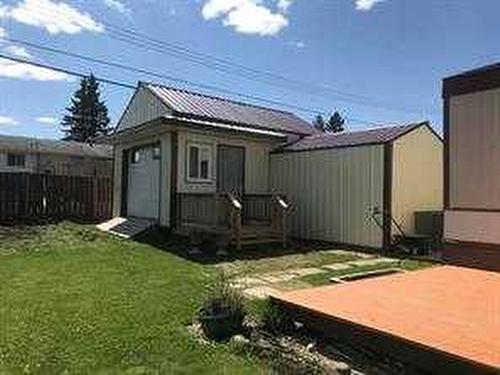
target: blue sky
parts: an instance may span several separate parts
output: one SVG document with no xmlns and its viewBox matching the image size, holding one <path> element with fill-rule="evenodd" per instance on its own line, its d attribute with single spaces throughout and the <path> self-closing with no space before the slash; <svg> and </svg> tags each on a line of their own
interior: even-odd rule
<svg viewBox="0 0 500 375">
<path fill-rule="evenodd" d="M 500 1 L 493 0 L 162 0 L 0 0 L 0 36 L 19 39 L 149 70 L 199 83 L 322 111 L 339 110 L 349 119 L 348 127 L 353 130 L 385 124 L 430 120 L 439 132 L 442 121 L 440 92 L 442 77 L 500 60 L 499 44 L 500 30 Z M 0 133 L 55 138 L 60 137 L 59 122 L 71 95 L 78 85 L 76 78 L 0 59 Z M 152 37 L 253 68 L 328 89 L 286 89 L 276 86 L 276 79 L 268 79 L 264 82 L 218 71 L 151 48 L 144 49 L 119 39 L 108 24 L 138 31 Z M 25 47 L 4 40 L 0 45 L 1 53 L 47 63 L 128 83 L 135 83 L 139 80 L 160 81 L 156 78 L 94 64 Z M 103 84 L 102 93 L 108 104 L 112 123 L 116 122 L 131 94 L 127 89 Z M 294 111 L 309 121 L 314 115 L 304 111 Z"/>
</svg>

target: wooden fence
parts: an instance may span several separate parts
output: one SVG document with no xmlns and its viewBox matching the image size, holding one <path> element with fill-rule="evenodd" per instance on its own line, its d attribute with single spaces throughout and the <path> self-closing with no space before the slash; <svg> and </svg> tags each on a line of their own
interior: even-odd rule
<svg viewBox="0 0 500 375">
<path fill-rule="evenodd" d="M 0 223 L 6 224 L 30 223 L 43 221 L 74 220 L 88 222 L 95 222 L 111 218 L 112 194 L 112 180 L 108 177 L 89 177 L 18 173 L 0 173 Z"/>
</svg>

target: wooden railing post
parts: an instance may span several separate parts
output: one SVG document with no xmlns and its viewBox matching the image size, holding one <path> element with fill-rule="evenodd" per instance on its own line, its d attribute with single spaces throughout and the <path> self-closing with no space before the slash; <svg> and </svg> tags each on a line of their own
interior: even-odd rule
<svg viewBox="0 0 500 375">
<path fill-rule="evenodd" d="M 232 235 L 234 238 L 237 251 L 240 251 L 242 247 L 242 204 L 233 194 L 227 194 L 230 202 L 230 209 L 231 227 Z"/>
<path fill-rule="evenodd" d="M 280 232 L 281 238 L 283 248 L 287 248 L 287 233 L 286 218 L 287 212 L 289 208 L 289 205 L 282 196 L 275 196 L 275 208 L 276 206 L 275 212 L 276 218 L 275 216 L 275 221 L 276 229 Z"/>
</svg>

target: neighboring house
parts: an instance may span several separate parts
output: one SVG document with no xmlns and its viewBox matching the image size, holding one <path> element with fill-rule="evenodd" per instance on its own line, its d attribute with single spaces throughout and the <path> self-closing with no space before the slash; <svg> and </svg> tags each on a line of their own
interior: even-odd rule
<svg viewBox="0 0 500 375">
<path fill-rule="evenodd" d="M 445 157 L 445 223 L 444 235 L 446 242 L 444 253 L 446 257 L 464 264 L 500 270 L 500 64 L 496 64 L 444 79 L 443 87 L 444 109 Z"/>
<path fill-rule="evenodd" d="M 90 145 L 75 142 L 0 135 L 0 173 L 11 172 L 22 172 L 42 174 L 82 176 L 112 176 L 112 150 L 109 146 L 99 145 Z"/>
<path fill-rule="evenodd" d="M 442 173 L 442 160 L 443 144 L 441 139 L 426 122 L 412 125 L 391 127 L 347 133 L 314 135 L 287 146 L 271 156 L 271 186 L 285 194 L 295 206 L 289 227 L 293 235 L 303 238 L 379 248 L 389 246 L 392 235 L 398 234 L 395 225 L 390 223 L 391 216 L 407 234 L 415 233 L 414 213 L 418 211 L 441 211 L 443 206 L 442 197 L 443 182 Z M 374 210 L 386 214 L 373 216 Z"/>
<path fill-rule="evenodd" d="M 287 234 L 285 215 L 293 215 L 293 236 L 301 235 L 307 238 L 315 229 L 297 227 L 298 222 L 309 222 L 302 215 L 315 215 L 316 220 L 322 220 L 320 212 L 315 211 L 318 205 L 326 205 L 338 199 L 357 208 L 358 212 L 350 214 L 347 208 L 329 206 L 332 211 L 345 210 L 336 216 L 338 222 L 333 223 L 334 216 L 327 217 L 333 229 L 323 230 L 322 238 L 362 245 L 381 247 L 382 230 L 364 226 L 365 218 L 359 215 L 360 209 L 368 215 L 373 208 L 387 208 L 390 201 L 394 206 L 391 212 L 404 216 L 405 225 L 412 226 L 408 211 L 419 209 L 441 209 L 441 189 L 439 173 L 433 171 L 441 169 L 440 141 L 426 124 L 380 131 L 380 135 L 396 133 L 401 136 L 389 137 L 383 141 L 376 139 L 371 146 L 341 148 L 320 151 L 272 154 L 288 145 L 284 152 L 305 146 L 311 142 L 325 142 L 331 145 L 338 139 L 355 140 L 360 133 L 334 135 L 320 134 L 308 123 L 291 113 L 153 84 L 140 83 L 117 125 L 116 132 L 106 140 L 114 145 L 114 216 L 148 218 L 184 233 L 197 231 L 226 236 L 237 245 L 283 239 Z M 294 168 L 294 157 L 307 156 L 320 159 L 323 154 L 327 154 L 332 166 L 330 170 L 322 160 L 310 164 L 310 172 L 306 175 L 312 184 L 325 184 L 311 187 L 318 191 L 318 201 L 312 207 L 308 203 L 311 192 L 303 191 L 300 195 L 295 185 L 277 182 L 281 174 Z M 357 167 L 368 170 L 369 184 L 365 185 L 366 180 L 363 174 L 348 181 L 340 181 L 337 175 L 326 176 L 338 168 L 354 169 L 345 175 L 358 175 Z M 339 237 L 323 235 L 327 232 L 333 233 L 338 226 L 350 227 L 349 232 L 368 230 L 370 234 L 365 234 Z M 345 191 L 331 201 L 319 201 L 327 198 L 321 191 L 346 183 Z M 385 163 L 390 164 L 394 175 L 391 184 L 383 178 L 388 176 Z M 394 197 L 384 202 L 384 193 Z M 383 188 L 389 184 L 394 187 L 391 191 Z M 286 198 L 280 194 L 289 192 L 290 196 Z M 412 201 L 411 190 L 417 198 Z M 388 149 L 394 149 L 390 158 Z M 403 201 L 406 207 L 397 206 Z M 352 162 L 344 160 L 352 156 Z M 301 169 L 294 170 L 301 175 Z"/>
</svg>

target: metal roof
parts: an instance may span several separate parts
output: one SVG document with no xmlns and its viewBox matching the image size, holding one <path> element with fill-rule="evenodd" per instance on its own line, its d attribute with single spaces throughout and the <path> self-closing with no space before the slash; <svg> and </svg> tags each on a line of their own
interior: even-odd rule
<svg viewBox="0 0 500 375">
<path fill-rule="evenodd" d="M 0 151 L 26 152 L 27 153 L 34 152 L 52 154 L 61 154 L 75 156 L 84 156 L 98 158 L 112 158 L 112 149 L 110 146 L 102 145 L 92 145 L 71 141 L 67 141 L 47 139 L 40 139 L 27 137 L 0 135 Z"/>
<path fill-rule="evenodd" d="M 320 149 L 326 149 L 373 144 L 382 144 L 390 142 L 418 127 L 428 125 L 428 122 L 396 126 L 379 128 L 360 131 L 340 133 L 322 133 L 318 135 L 313 135 L 305 137 L 298 141 L 283 148 L 283 151 L 302 151 Z"/>
<path fill-rule="evenodd" d="M 304 135 L 314 134 L 315 130 L 309 123 L 292 113 L 288 112 L 254 105 L 227 99 L 156 84 L 148 83 L 145 86 L 168 107 L 173 111 L 173 115 L 185 118 L 191 118 L 199 120 L 207 120 L 219 123 L 227 123 L 241 125 L 275 131 Z"/>
</svg>

